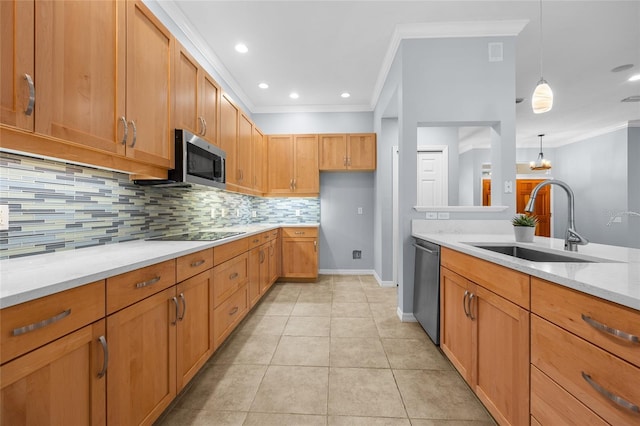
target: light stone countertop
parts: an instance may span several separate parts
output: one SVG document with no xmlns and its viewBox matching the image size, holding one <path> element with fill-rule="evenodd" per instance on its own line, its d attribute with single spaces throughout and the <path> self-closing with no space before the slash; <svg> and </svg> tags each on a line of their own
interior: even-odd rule
<svg viewBox="0 0 640 426">
<path fill-rule="evenodd" d="M 0 309 L 8 307 L 100 280 L 154 264 L 227 243 L 259 233 L 282 227 L 318 227 L 319 223 L 309 224 L 297 224 L 269 224 L 238 226 L 207 229 L 202 231 L 236 231 L 242 234 L 215 241 L 155 241 L 139 240 L 23 257 L 0 261 Z"/>
<path fill-rule="evenodd" d="M 418 229 L 414 226 L 412 236 L 464 253 L 543 279 L 635 309 L 640 311 L 640 249 L 629 248 L 591 243 L 579 247 L 577 253 L 564 251 L 564 240 L 536 236 L 533 243 L 516 243 L 513 233 L 499 232 L 490 234 L 455 232 L 436 232 L 432 230 Z M 597 263 L 532 262 L 472 246 L 477 243 L 514 244 L 519 246 L 597 261 Z"/>
</svg>

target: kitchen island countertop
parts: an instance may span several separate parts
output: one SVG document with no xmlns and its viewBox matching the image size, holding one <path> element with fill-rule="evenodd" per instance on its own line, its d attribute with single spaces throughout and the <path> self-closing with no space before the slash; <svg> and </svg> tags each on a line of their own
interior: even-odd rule
<svg viewBox="0 0 640 426">
<path fill-rule="evenodd" d="M 139 240 L 16 258 L 0 261 L 0 309 L 8 307 L 100 280 L 154 264 L 227 243 L 259 233 L 283 227 L 318 227 L 319 223 L 295 224 L 259 224 L 206 229 L 206 231 L 235 231 L 244 233 L 215 241 L 157 241 Z"/>
</svg>

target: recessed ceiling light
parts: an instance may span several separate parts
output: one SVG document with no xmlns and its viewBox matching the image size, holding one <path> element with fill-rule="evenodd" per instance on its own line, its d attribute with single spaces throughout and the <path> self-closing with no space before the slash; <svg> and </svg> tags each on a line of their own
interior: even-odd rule
<svg viewBox="0 0 640 426">
<path fill-rule="evenodd" d="M 343 98 L 348 98 L 350 97 L 350 93 L 346 92 L 343 92 L 340 96 Z"/>
<path fill-rule="evenodd" d="M 262 89 L 266 89 L 270 87 L 269 86 L 267 83 L 259 83 L 258 87 Z"/>
<path fill-rule="evenodd" d="M 639 74 L 635 74 L 631 76 L 631 77 L 627 80 L 631 82 L 640 81 L 640 72 Z"/>
<path fill-rule="evenodd" d="M 241 43 L 239 43 L 235 45 L 235 50 L 240 53 L 246 53 L 248 52 L 248 48 L 245 44 Z"/>
<path fill-rule="evenodd" d="M 632 95 L 634 96 L 630 96 L 621 100 L 621 102 L 640 102 L 640 95 Z"/>
<path fill-rule="evenodd" d="M 292 99 L 297 99 L 299 98 L 299 94 L 295 92 L 293 92 L 288 96 Z"/>
<path fill-rule="evenodd" d="M 629 69 L 633 68 L 634 64 L 625 64 L 616 67 L 611 70 L 611 72 L 620 72 L 625 71 Z"/>
</svg>

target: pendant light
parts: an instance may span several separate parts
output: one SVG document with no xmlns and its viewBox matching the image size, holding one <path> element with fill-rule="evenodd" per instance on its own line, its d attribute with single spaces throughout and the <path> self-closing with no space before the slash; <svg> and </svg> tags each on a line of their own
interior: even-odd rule
<svg viewBox="0 0 640 426">
<path fill-rule="evenodd" d="M 542 20 L 542 0 L 540 0 L 540 54 L 540 73 L 541 77 L 537 84 L 532 97 L 532 104 L 533 112 L 537 114 L 548 112 L 552 109 L 553 103 L 553 93 L 548 83 L 543 79 L 543 43 Z"/>
<path fill-rule="evenodd" d="M 536 160 L 537 161 L 531 161 L 529 165 L 531 170 L 546 170 L 551 169 L 551 164 L 549 160 L 545 159 L 542 150 L 542 139 L 545 134 L 539 134 L 538 136 L 540 139 L 540 151 Z"/>
</svg>

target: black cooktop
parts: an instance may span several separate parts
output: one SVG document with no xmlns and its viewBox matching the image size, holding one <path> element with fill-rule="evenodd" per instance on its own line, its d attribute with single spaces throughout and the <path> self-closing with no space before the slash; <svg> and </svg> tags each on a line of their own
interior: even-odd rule
<svg viewBox="0 0 640 426">
<path fill-rule="evenodd" d="M 150 241 L 213 241 L 237 235 L 243 234 L 245 232 L 230 232 L 208 231 L 202 231 L 198 232 L 194 232 L 179 234 L 156 237 L 148 239 Z"/>
</svg>

